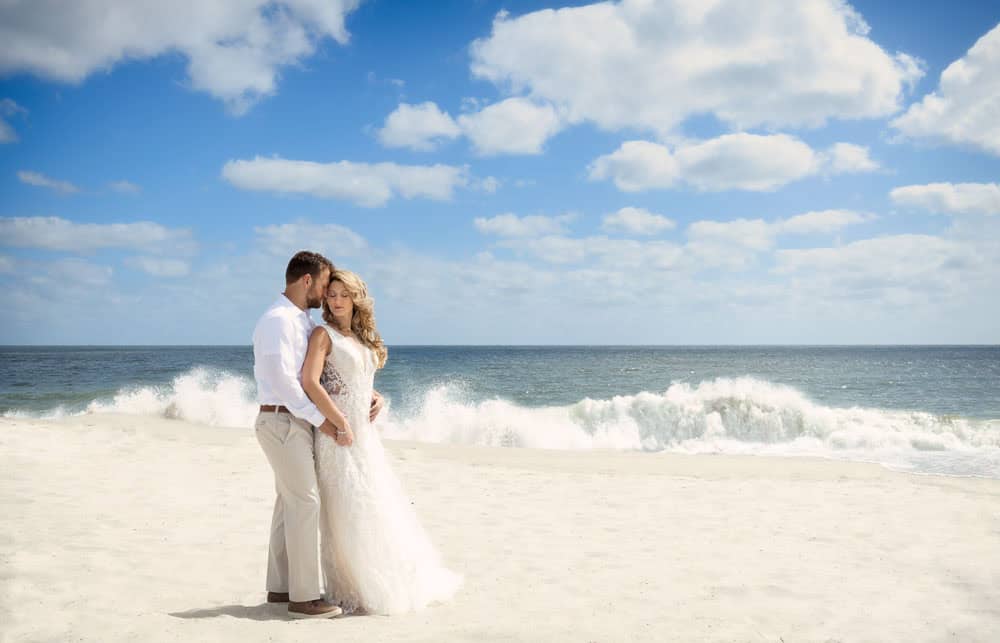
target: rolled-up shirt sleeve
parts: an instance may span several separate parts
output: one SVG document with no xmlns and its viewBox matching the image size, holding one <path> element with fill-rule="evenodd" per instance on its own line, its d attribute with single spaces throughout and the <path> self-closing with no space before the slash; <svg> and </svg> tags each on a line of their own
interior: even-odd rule
<svg viewBox="0 0 1000 643">
<path fill-rule="evenodd" d="M 295 350 L 291 342 L 291 336 L 296 330 L 291 323 L 280 318 L 267 319 L 266 325 L 255 339 L 256 365 L 265 376 L 272 391 L 292 415 L 318 426 L 324 422 L 325 417 L 309 399 L 301 385 L 299 368 L 295 363 Z"/>
</svg>

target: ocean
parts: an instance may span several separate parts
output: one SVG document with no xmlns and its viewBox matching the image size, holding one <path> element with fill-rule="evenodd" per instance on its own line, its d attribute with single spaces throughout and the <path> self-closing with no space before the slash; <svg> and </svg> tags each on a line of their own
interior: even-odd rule
<svg viewBox="0 0 1000 643">
<path fill-rule="evenodd" d="M 389 403 L 377 425 L 387 438 L 489 446 L 564 449 L 609 448 L 649 452 L 720 453 L 823 457 L 879 463 L 894 469 L 926 473 L 1000 478 L 1000 346 L 704 346 L 390 346 L 389 361 L 375 381 Z M 179 346 L 89 347 L 0 347 L 0 415 L 51 418 L 74 414 L 118 413 L 175 418 L 217 427 L 250 428 L 256 413 L 251 346 Z"/>
</svg>

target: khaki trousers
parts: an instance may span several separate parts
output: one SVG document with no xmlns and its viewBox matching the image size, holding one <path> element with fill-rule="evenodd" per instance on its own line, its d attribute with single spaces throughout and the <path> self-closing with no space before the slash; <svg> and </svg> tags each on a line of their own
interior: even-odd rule
<svg viewBox="0 0 1000 643">
<path fill-rule="evenodd" d="M 313 428 L 307 423 L 284 412 L 260 412 L 255 423 L 256 436 L 274 472 L 277 493 L 271 527 L 266 585 L 267 592 L 289 592 L 291 602 L 317 600 L 321 595 L 321 574 L 318 550 L 318 527 L 320 503 L 313 453 Z"/>
</svg>

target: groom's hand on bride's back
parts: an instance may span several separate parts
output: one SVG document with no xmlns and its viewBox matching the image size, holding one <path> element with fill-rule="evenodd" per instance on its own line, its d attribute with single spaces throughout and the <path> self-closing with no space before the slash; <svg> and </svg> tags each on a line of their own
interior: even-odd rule
<svg viewBox="0 0 1000 643">
<path fill-rule="evenodd" d="M 373 391 L 373 395 L 370 407 L 370 421 L 373 422 L 384 406 L 384 399 L 377 391 Z"/>
</svg>

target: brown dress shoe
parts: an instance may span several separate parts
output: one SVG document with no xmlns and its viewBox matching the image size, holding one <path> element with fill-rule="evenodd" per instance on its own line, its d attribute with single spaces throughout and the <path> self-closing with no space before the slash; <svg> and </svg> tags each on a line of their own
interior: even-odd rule
<svg viewBox="0 0 1000 643">
<path fill-rule="evenodd" d="M 267 592 L 267 603 L 285 603 L 289 602 L 289 593 L 273 592 Z"/>
<path fill-rule="evenodd" d="M 302 602 L 289 602 L 288 609 L 289 616 L 293 618 L 329 618 L 341 615 L 343 612 L 339 606 L 317 599 L 317 600 Z"/>
</svg>

